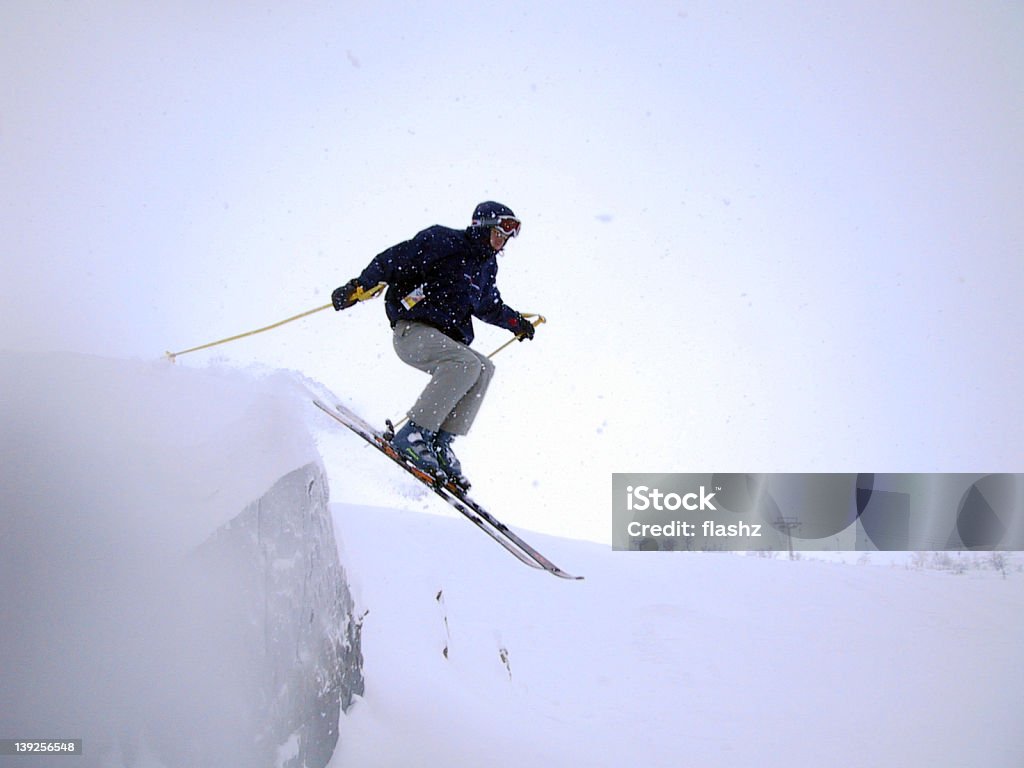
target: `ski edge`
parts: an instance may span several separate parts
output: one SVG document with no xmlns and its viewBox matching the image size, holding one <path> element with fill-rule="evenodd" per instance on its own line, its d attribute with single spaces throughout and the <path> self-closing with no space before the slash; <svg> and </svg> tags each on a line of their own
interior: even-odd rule
<svg viewBox="0 0 1024 768">
<path fill-rule="evenodd" d="M 489 512 L 480 506 L 476 501 L 466 497 L 463 500 L 480 516 L 504 536 L 512 541 L 532 558 L 541 568 L 558 577 L 568 580 L 584 580 L 583 576 L 574 575 L 562 569 L 520 537 L 505 524 L 498 520 Z"/>
</svg>

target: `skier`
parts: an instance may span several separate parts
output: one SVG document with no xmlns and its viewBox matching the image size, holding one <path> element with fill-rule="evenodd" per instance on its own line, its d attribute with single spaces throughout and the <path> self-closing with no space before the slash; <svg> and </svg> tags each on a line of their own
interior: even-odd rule
<svg viewBox="0 0 1024 768">
<path fill-rule="evenodd" d="M 431 375 L 430 381 L 407 414 L 408 422 L 392 437 L 392 446 L 420 469 L 439 479 L 447 479 L 468 490 L 469 483 L 451 446 L 455 437 L 467 434 L 478 412 L 494 371 L 493 362 L 469 347 L 474 337 L 472 316 L 515 333 L 520 339 L 533 339 L 536 329 L 524 316 L 504 303 L 496 286 L 497 254 L 502 252 L 509 238 L 517 236 L 522 224 L 509 207 L 493 201 L 482 202 L 474 209 L 471 226 L 462 230 L 435 225 L 377 255 L 359 276 L 332 292 L 333 307 L 340 311 L 375 295 L 386 283 L 385 309 L 392 328 L 394 349 L 402 361 Z"/>
</svg>

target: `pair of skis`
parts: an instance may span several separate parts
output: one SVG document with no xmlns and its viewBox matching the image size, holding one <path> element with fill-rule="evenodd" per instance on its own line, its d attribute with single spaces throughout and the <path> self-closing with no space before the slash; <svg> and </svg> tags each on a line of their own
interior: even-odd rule
<svg viewBox="0 0 1024 768">
<path fill-rule="evenodd" d="M 313 403 L 326 414 L 358 435 L 430 489 L 497 542 L 524 564 L 534 568 L 541 569 L 561 578 L 573 580 L 583 579 L 564 571 L 526 542 L 453 483 L 440 482 L 407 461 L 393 448 L 383 434 L 358 415 L 342 405 L 329 406 L 318 400 Z"/>
</svg>

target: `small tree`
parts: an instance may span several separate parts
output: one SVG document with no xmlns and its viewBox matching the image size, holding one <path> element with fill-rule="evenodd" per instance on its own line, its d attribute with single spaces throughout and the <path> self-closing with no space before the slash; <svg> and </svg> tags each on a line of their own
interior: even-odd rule
<svg viewBox="0 0 1024 768">
<path fill-rule="evenodd" d="M 929 552 L 918 551 L 913 553 L 911 560 L 911 567 L 916 570 L 922 570 L 928 566 Z"/>
<path fill-rule="evenodd" d="M 1006 552 L 998 551 L 994 551 L 990 553 L 989 559 L 989 563 L 991 567 L 1002 575 L 1005 580 L 1010 563 L 1010 559 Z"/>
</svg>

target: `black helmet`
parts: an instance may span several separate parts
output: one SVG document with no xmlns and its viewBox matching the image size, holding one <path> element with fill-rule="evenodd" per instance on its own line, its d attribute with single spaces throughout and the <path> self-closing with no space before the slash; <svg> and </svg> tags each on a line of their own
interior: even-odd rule
<svg viewBox="0 0 1024 768">
<path fill-rule="evenodd" d="M 500 203 L 492 201 L 485 201 L 476 206 L 473 213 L 472 226 L 477 227 L 498 227 L 505 235 L 513 237 L 517 235 L 521 225 L 520 221 L 515 215 L 511 208 Z"/>
</svg>

